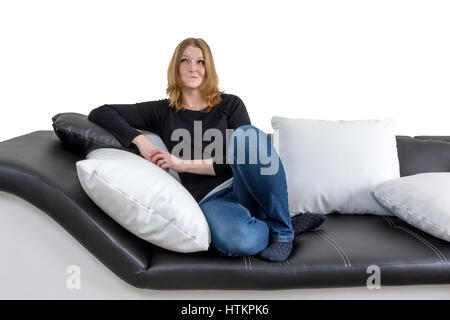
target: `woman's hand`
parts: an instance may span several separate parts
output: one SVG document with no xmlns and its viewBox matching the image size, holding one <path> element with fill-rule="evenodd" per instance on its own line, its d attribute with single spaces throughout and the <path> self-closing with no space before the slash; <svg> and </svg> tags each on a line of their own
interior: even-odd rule
<svg viewBox="0 0 450 320">
<path fill-rule="evenodd" d="M 195 160 L 183 160 L 169 153 L 158 148 L 143 135 L 140 135 L 135 137 L 132 142 L 137 146 L 142 156 L 147 160 L 157 165 L 161 168 L 167 171 L 172 169 L 178 172 L 186 172 L 198 174 L 211 175 L 216 175 L 213 166 L 213 159 Z"/>
<path fill-rule="evenodd" d="M 185 167 L 184 160 L 181 159 L 173 155 L 168 152 L 159 149 L 155 151 L 154 151 L 150 157 L 150 161 L 154 163 L 160 167 L 161 168 L 167 170 L 172 169 L 178 172 L 183 172 L 185 171 Z"/>
<path fill-rule="evenodd" d="M 153 155 L 156 151 L 160 150 L 159 148 L 152 143 L 151 143 L 149 139 L 143 135 L 140 135 L 134 138 L 132 142 L 136 145 L 139 150 L 140 153 L 146 160 L 151 161 L 151 155 Z"/>
</svg>

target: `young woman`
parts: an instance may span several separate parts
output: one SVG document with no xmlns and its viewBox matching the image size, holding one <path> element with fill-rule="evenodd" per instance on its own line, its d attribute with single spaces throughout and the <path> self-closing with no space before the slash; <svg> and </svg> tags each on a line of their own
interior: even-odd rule
<svg viewBox="0 0 450 320">
<path fill-rule="evenodd" d="M 204 40 L 196 38 L 187 38 L 177 45 L 168 68 L 168 99 L 138 103 L 129 105 L 104 105 L 92 110 L 88 118 L 111 132 L 126 148 L 132 143 L 136 145 L 143 157 L 163 169 L 172 169 L 178 172 L 183 186 L 193 195 L 205 215 L 211 231 L 212 244 L 221 254 L 232 257 L 254 255 L 259 253 L 260 258 L 271 261 L 285 261 L 291 254 L 295 234 L 318 227 L 325 219 L 323 215 L 304 214 L 291 219 L 289 215 L 286 179 L 283 166 L 267 135 L 251 124 L 245 105 L 238 96 L 220 92 L 212 54 L 210 48 Z M 177 158 L 172 152 L 180 140 L 173 133 L 177 130 L 183 130 L 191 136 L 190 150 Z M 203 158 L 205 151 L 210 150 L 210 141 L 203 136 L 209 130 L 222 134 L 221 147 L 211 152 L 211 157 Z M 165 152 L 154 145 L 137 129 L 156 132 L 161 138 L 170 152 Z M 265 155 L 259 155 L 262 149 L 272 156 L 268 159 L 275 162 L 277 170 L 269 174 L 261 174 L 261 170 L 272 166 Z M 253 138 L 249 144 L 245 143 L 245 136 Z M 250 162 L 251 152 L 256 156 L 256 161 Z M 240 155 L 244 155 L 244 161 L 237 161 Z M 227 136 L 231 129 L 232 134 Z"/>
</svg>

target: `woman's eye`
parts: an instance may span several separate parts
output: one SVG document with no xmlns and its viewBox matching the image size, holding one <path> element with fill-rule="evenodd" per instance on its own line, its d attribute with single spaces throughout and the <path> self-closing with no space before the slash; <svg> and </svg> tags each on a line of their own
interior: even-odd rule
<svg viewBox="0 0 450 320">
<path fill-rule="evenodd" d="M 179 62 L 183 63 L 189 61 L 185 58 L 184 58 Z M 203 65 L 206 63 L 202 60 L 200 60 L 198 61 L 197 62 Z"/>
</svg>

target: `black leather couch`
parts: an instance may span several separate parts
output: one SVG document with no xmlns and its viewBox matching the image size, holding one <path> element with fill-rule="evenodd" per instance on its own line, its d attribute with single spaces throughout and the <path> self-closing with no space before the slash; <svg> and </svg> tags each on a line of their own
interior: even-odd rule
<svg viewBox="0 0 450 320">
<path fill-rule="evenodd" d="M 293 254 L 285 263 L 263 261 L 254 256 L 249 257 L 229 258 L 222 256 L 212 248 L 206 252 L 183 254 L 162 249 L 138 238 L 123 228 L 96 206 L 85 193 L 78 180 L 75 162 L 85 158 L 72 152 L 63 145 L 53 131 L 36 131 L 0 143 L 0 190 L 19 196 L 44 211 L 67 231 L 114 273 L 133 286 L 140 288 L 163 289 L 258 289 L 262 290 L 281 289 L 365 286 L 370 273 L 368 267 L 374 264 L 380 268 L 382 285 L 450 284 L 450 243 L 436 238 L 413 227 L 393 216 L 329 214 L 327 220 L 319 229 L 296 236 Z M 450 171 L 450 137 L 418 137 L 396 136 L 402 176 L 425 172 Z"/>
</svg>

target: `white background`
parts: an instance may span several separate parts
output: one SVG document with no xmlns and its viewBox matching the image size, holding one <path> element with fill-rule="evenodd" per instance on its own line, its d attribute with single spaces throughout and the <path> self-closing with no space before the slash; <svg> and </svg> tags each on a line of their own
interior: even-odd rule
<svg viewBox="0 0 450 320">
<path fill-rule="evenodd" d="M 0 0 L 0 141 L 38 130 L 52 130 L 51 117 L 60 112 L 75 112 L 87 114 L 94 108 L 106 103 L 132 103 L 165 98 L 167 67 L 176 45 L 186 37 L 201 37 L 211 46 L 220 80 L 220 89 L 240 96 L 246 105 L 253 124 L 267 132 L 272 132 L 270 122 L 271 116 L 339 120 L 395 118 L 397 134 L 416 135 L 450 135 L 449 117 L 450 103 L 450 1 L 399 1 L 395 0 L 313 1 L 235 1 L 104 1 L 48 1 Z M 257 292 L 250 296 L 245 292 L 190 292 L 192 298 L 216 297 L 255 298 L 345 298 L 349 296 L 359 298 L 395 298 L 446 298 L 447 286 L 432 287 L 429 295 L 426 287 L 386 288 L 376 293 L 363 288 L 354 291 L 331 289 L 312 291 Z M 104 272 L 102 264 L 95 264 L 92 268 L 100 268 L 98 275 L 109 277 L 99 291 L 112 287 L 111 296 L 120 284 L 112 273 Z M 30 288 L 14 287 L 21 296 L 34 296 L 33 288 L 42 293 L 39 286 Z M 84 252 L 76 249 L 68 250 L 69 243 L 61 242 L 64 252 Z M 46 237 L 24 237 L 40 244 Z M 174 297 L 173 293 L 157 292 L 159 297 Z M 34 276 L 25 269 L 20 279 Z M 186 291 L 177 291 L 175 297 L 186 297 Z M 36 214 L 30 218 L 47 219 L 45 214 Z M 52 225 L 47 229 L 56 232 L 62 231 Z M 72 240 L 64 233 L 60 239 Z M 60 243 L 49 238 L 48 243 Z M 67 260 L 74 264 L 73 255 Z M 23 261 L 31 261 L 25 255 Z"/>
<path fill-rule="evenodd" d="M 167 67 L 176 45 L 186 37 L 203 38 L 211 46 L 220 80 L 220 89 L 240 96 L 246 105 L 253 125 L 267 132 L 273 132 L 269 119 L 275 115 L 288 117 L 339 120 L 395 118 L 396 133 L 410 135 L 450 135 L 449 117 L 450 103 L 450 1 L 381 1 L 319 1 L 194 1 L 47 1 L 1 1 L 0 5 L 0 141 L 38 130 L 52 130 L 51 117 L 60 112 L 75 112 L 87 114 L 94 108 L 105 103 L 132 103 L 165 98 Z"/>
</svg>

